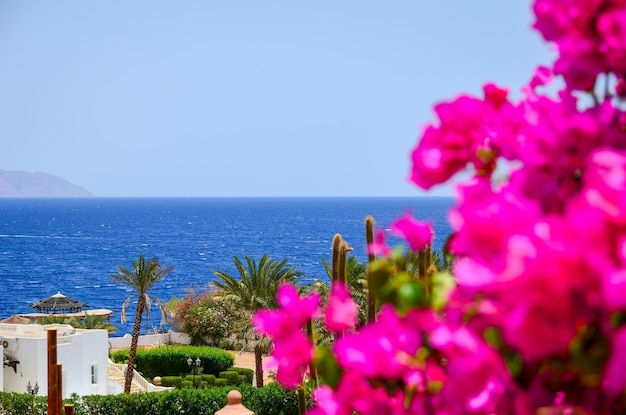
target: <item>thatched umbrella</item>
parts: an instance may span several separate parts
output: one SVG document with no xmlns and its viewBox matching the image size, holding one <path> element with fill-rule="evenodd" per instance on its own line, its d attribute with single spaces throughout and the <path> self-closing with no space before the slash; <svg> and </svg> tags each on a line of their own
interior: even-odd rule
<svg viewBox="0 0 626 415">
<path fill-rule="evenodd" d="M 60 291 L 56 294 L 43 300 L 29 304 L 29 307 L 35 308 L 40 313 L 63 314 L 77 312 L 81 311 L 83 307 L 89 307 L 88 305 L 82 302 L 75 300 L 64 295 Z"/>
</svg>

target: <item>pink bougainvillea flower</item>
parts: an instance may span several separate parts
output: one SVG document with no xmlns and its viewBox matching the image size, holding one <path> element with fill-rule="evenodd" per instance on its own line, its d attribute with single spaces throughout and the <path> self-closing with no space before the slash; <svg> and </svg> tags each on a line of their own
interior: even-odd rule
<svg viewBox="0 0 626 415">
<path fill-rule="evenodd" d="M 407 415 L 410 413 L 404 410 L 406 400 L 406 396 L 401 390 L 390 393 L 383 388 L 373 386 L 369 381 L 358 374 L 354 372 L 346 372 L 343 376 L 337 388 L 334 401 L 338 403 L 340 408 L 349 408 L 353 410 L 362 415 Z"/>
<path fill-rule="evenodd" d="M 552 71 L 549 67 L 543 66 L 536 67 L 530 82 L 529 81 L 529 85 L 532 89 L 549 84 L 553 79 Z"/>
<path fill-rule="evenodd" d="M 596 264 L 588 259 L 589 254 L 583 233 L 578 233 L 577 228 L 561 217 L 551 217 L 535 225 L 532 243 L 535 250 L 534 256 L 529 256 L 525 262 L 523 272 L 518 278 L 499 288 L 497 295 L 504 321 L 502 327 L 503 334 L 507 341 L 517 349 L 526 360 L 533 361 L 540 359 L 563 350 L 576 335 L 578 322 L 586 319 L 600 306 L 601 290 L 601 280 Z"/>
<path fill-rule="evenodd" d="M 335 391 L 327 385 L 322 385 L 312 391 L 312 398 L 314 402 L 314 407 L 305 413 L 308 415 L 350 415 L 353 413 L 353 409 L 346 404 L 346 402 L 341 402 Z"/>
<path fill-rule="evenodd" d="M 382 230 L 378 230 L 375 235 L 375 239 L 372 243 L 368 245 L 367 249 L 369 254 L 377 256 L 389 256 L 393 250 L 388 246 L 386 245 L 385 240 L 385 235 Z"/>
<path fill-rule="evenodd" d="M 554 65 L 554 73 L 562 76 L 568 87 L 573 90 L 578 90 L 587 91 L 592 90 L 595 84 L 597 76 L 603 72 L 606 68 L 604 58 L 597 48 L 597 42 L 592 39 L 576 36 L 568 36 L 558 41 L 559 55 Z"/>
<path fill-rule="evenodd" d="M 325 312 L 325 322 L 328 329 L 335 332 L 341 332 L 348 329 L 354 328 L 357 322 L 359 309 L 357 304 L 352 298 L 346 285 L 340 281 L 332 281 L 331 292 Z"/>
<path fill-rule="evenodd" d="M 411 368 L 410 361 L 406 358 L 415 354 L 421 344 L 421 332 L 435 324 L 431 310 L 424 311 L 414 310 L 403 317 L 399 316 L 391 306 L 383 306 L 377 321 L 366 326 L 356 333 L 347 335 L 336 342 L 334 348 L 338 361 L 342 367 L 355 371 L 366 377 L 391 379 L 404 376 Z"/>
<path fill-rule="evenodd" d="M 433 237 L 433 233 L 432 226 L 428 223 L 417 221 L 409 211 L 401 217 L 395 220 L 391 225 L 391 231 L 395 234 L 403 237 L 412 251 L 418 251 L 430 245 Z"/>
<path fill-rule="evenodd" d="M 613 311 L 622 310 L 626 309 L 626 269 L 618 269 L 611 272 L 605 270 L 603 285 L 603 304 L 605 309 Z"/>
<path fill-rule="evenodd" d="M 285 387 L 291 389 L 298 387 L 302 383 L 304 374 L 306 373 L 313 358 L 313 345 L 305 334 L 300 330 L 293 332 L 289 338 L 274 342 L 274 348 L 272 352 L 272 357 L 276 360 L 277 366 L 276 378 L 279 383 Z"/>
<path fill-rule="evenodd" d="M 429 189 L 434 185 L 445 182 L 462 169 L 475 158 L 477 148 L 483 144 L 486 136 L 484 115 L 485 106 L 482 100 L 468 96 L 462 96 L 451 102 L 440 103 L 434 107 L 440 121 L 440 126 L 431 125 L 426 127 L 417 148 L 413 152 L 412 157 L 413 165 L 411 180 L 419 186 L 425 189 Z"/>
<path fill-rule="evenodd" d="M 535 0 L 533 4 L 533 11 L 536 19 L 533 25 L 547 41 L 557 41 L 572 34 L 586 35 L 590 35 L 590 31 L 593 26 L 590 24 L 597 13 L 598 7 L 602 4 L 603 0 Z"/>
<path fill-rule="evenodd" d="M 295 287 L 289 284 L 284 283 L 279 286 L 277 294 L 277 300 L 280 307 L 288 313 L 294 321 L 296 325 L 300 326 L 314 316 L 317 311 L 319 304 L 319 295 L 315 293 L 301 298 Z"/>
<path fill-rule="evenodd" d="M 619 224 L 626 224 L 626 153 L 616 151 L 609 149 L 599 149 L 590 155 L 588 168 L 585 177 L 585 191 L 586 199 L 590 205 L 598 208 L 612 220 Z"/>
<path fill-rule="evenodd" d="M 623 395 L 626 384 L 626 327 L 621 327 L 612 337 L 611 352 L 603 377 L 603 386 L 606 391 L 616 396 Z"/>
<path fill-rule="evenodd" d="M 288 284 L 281 284 L 277 293 L 277 297 L 280 308 L 275 310 L 261 310 L 253 315 L 253 325 L 260 334 L 270 336 L 274 342 L 274 349 L 272 355 L 273 362 L 277 369 L 277 380 L 284 386 L 288 388 L 295 388 L 302 382 L 304 374 L 313 358 L 313 345 L 303 332 L 303 326 L 316 314 L 320 296 L 314 294 L 301 298 L 294 287 Z"/>
<path fill-rule="evenodd" d="M 462 285 L 477 286 L 495 282 L 505 278 L 512 278 L 511 273 L 516 265 L 513 261 L 515 257 L 511 256 L 507 248 L 511 246 L 510 241 L 513 237 L 531 233 L 533 224 L 542 216 L 539 207 L 535 202 L 522 197 L 517 193 L 507 188 L 495 192 L 488 180 L 480 178 L 457 188 L 459 202 L 457 206 L 449 211 L 448 219 L 454 232 L 450 245 L 450 250 L 461 257 L 455 269 L 455 274 Z"/>
<path fill-rule="evenodd" d="M 437 348 L 447 360 L 445 368 L 447 376 L 443 391 L 443 395 L 447 405 L 464 413 L 471 412 L 492 413 L 503 397 L 509 380 L 502 358 L 481 339 L 465 327 L 452 328 L 446 325 L 441 325 L 431 333 L 430 341 L 433 347 Z"/>
<path fill-rule="evenodd" d="M 488 83 L 483 86 L 483 90 L 485 97 L 485 101 L 496 109 L 502 108 L 500 107 L 507 102 L 508 89 L 499 87 L 493 83 Z"/>
<path fill-rule="evenodd" d="M 607 68 L 611 71 L 618 73 L 624 73 L 626 70 L 626 12 L 622 4 L 622 8 L 613 8 L 601 14 L 597 23 L 598 33 L 600 38 L 598 48 L 603 55 Z"/>
</svg>

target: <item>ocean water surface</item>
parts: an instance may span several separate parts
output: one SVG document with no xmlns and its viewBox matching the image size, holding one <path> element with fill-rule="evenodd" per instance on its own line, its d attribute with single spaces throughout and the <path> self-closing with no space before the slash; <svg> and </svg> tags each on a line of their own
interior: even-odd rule
<svg viewBox="0 0 626 415">
<path fill-rule="evenodd" d="M 139 255 L 159 258 L 163 266 L 173 266 L 174 270 L 155 287 L 151 294 L 163 300 L 185 296 L 188 288 L 205 289 L 214 278 L 212 270 L 220 270 L 238 276 L 233 260 L 235 255 L 243 259 L 247 254 L 258 261 L 264 253 L 277 260 L 289 259 L 289 264 L 297 266 L 307 280 L 327 277 L 321 259 L 330 262 L 332 238 L 338 233 L 354 248 L 352 254 L 366 262 L 364 218 L 372 214 L 378 228 L 387 229 L 391 221 L 409 210 L 419 219 L 432 221 L 435 231 L 434 247 L 438 250 L 451 230 L 445 218 L 453 198 L 417 197 L 413 198 L 135 198 L 0 199 L 0 320 L 13 314 L 35 312 L 28 304 L 59 292 L 88 304 L 91 309 L 106 308 L 116 312 L 110 320 L 119 328 L 115 335 L 131 333 L 134 316 L 134 303 L 128 307 L 128 324 L 120 323 L 121 305 L 132 291 L 111 281 L 110 275 L 116 272 L 119 265 L 129 268 Z M 148 325 L 159 328 L 159 314 L 155 311 Z M 392 238 L 390 244 L 400 243 Z"/>
</svg>

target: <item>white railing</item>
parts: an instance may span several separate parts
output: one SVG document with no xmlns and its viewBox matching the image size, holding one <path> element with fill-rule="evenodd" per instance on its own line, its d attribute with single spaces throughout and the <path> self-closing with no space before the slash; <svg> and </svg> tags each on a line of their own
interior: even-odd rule
<svg viewBox="0 0 626 415">
<path fill-rule="evenodd" d="M 71 337 L 57 337 L 57 343 L 58 345 L 65 344 L 71 344 L 73 338 Z"/>
<path fill-rule="evenodd" d="M 10 333 L 17 332 L 17 328 L 15 325 L 1 324 L 0 325 L 0 332 L 8 332 Z"/>
<path fill-rule="evenodd" d="M 173 388 L 160 387 L 156 386 L 148 381 L 136 371 L 133 371 L 133 382 L 141 391 L 152 392 L 168 390 Z M 109 367 L 113 368 L 117 371 L 123 376 L 125 376 L 127 364 L 120 364 L 114 363 L 109 359 Z"/>
</svg>

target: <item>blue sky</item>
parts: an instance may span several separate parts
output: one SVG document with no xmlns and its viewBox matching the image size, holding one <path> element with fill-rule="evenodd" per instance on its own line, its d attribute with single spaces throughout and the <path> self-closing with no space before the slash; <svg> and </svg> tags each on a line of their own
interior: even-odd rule
<svg viewBox="0 0 626 415">
<path fill-rule="evenodd" d="M 551 63 L 549 48 L 531 28 L 530 1 L 477 0 L 397 1 L 340 0 L 294 1 L 122 0 L 94 1 L 5 0 L 0 3 L 0 169 L 44 172 L 60 176 L 101 196 L 417 196 L 425 194 L 409 182 L 410 156 L 422 126 L 433 119 L 432 104 L 463 92 L 478 93 L 485 82 L 494 81 L 515 91 L 528 80 L 535 65 Z M 438 188 L 426 194 L 445 194 L 449 188 Z"/>
</svg>

